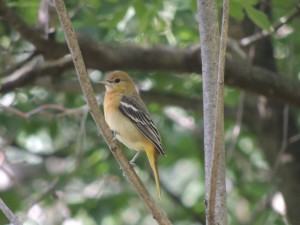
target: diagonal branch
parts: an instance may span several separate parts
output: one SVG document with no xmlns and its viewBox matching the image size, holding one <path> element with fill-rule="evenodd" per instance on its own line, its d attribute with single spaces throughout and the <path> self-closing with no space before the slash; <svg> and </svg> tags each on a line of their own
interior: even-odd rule
<svg viewBox="0 0 300 225">
<path fill-rule="evenodd" d="M 51 61 L 46 61 L 46 62 L 42 64 L 37 66 L 33 65 L 29 65 L 19 70 L 18 70 L 9 76 L 5 77 L 2 81 L 0 88 L 0 93 L 6 93 L 20 87 L 23 87 L 27 85 L 34 84 L 35 80 L 44 76 L 48 76 L 50 75 L 54 76 L 58 75 L 64 71 L 64 70 L 73 68 L 72 60 L 71 57 L 65 57 L 57 60 Z"/>
<path fill-rule="evenodd" d="M 84 94 L 92 116 L 94 120 L 102 134 L 105 140 L 109 146 L 111 151 L 118 162 L 124 171 L 127 177 L 141 197 L 144 201 L 149 210 L 158 223 L 164 225 L 170 225 L 171 223 L 162 211 L 158 207 L 145 188 L 143 184 L 131 166 L 119 147 L 118 147 L 113 139 L 112 134 L 104 119 L 104 118 L 99 108 L 90 82 L 85 67 L 81 53 L 74 30 L 73 29 L 63 0 L 55 0 L 55 5 L 62 27 L 64 31 L 73 60 L 78 76 L 82 90 Z"/>
<path fill-rule="evenodd" d="M 29 56 L 23 60 L 22 61 L 15 64 L 11 67 L 10 67 L 6 70 L 3 72 L 2 77 L 5 77 L 10 75 L 16 71 L 20 69 L 25 65 L 35 58 L 38 54 L 36 51 L 32 53 Z"/>
<path fill-rule="evenodd" d="M 19 220 L 17 216 L 15 215 L 14 214 L 8 207 L 0 197 L 0 208 L 1 210 L 13 225 L 22 225 L 22 224 Z"/>
<path fill-rule="evenodd" d="M 258 41 L 271 35 L 275 32 L 281 27 L 286 24 L 290 21 L 296 17 L 300 14 L 300 3 L 298 3 L 289 13 L 289 14 L 280 18 L 279 19 L 274 25 L 272 25 L 269 31 L 264 30 L 260 31 L 262 32 L 256 33 L 248 37 L 245 37 L 240 40 L 240 45 L 244 47 L 246 47 L 253 44 Z"/>
</svg>

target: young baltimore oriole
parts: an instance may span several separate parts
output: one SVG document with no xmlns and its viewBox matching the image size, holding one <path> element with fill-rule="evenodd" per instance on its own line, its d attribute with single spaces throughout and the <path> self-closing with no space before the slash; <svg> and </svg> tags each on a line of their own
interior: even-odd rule
<svg viewBox="0 0 300 225">
<path fill-rule="evenodd" d="M 145 151 L 154 175 L 158 197 L 161 198 L 161 194 L 159 181 L 159 177 L 157 165 L 157 160 L 159 155 L 165 156 L 166 154 L 162 146 L 161 138 L 159 132 L 154 124 L 146 107 L 139 95 L 136 89 L 134 81 L 126 72 L 119 71 L 115 71 L 108 74 L 105 81 L 99 82 L 106 85 L 106 91 L 104 101 L 104 110 L 105 120 L 117 139 L 130 149 L 138 151 L 134 158 L 129 162 L 133 164 L 141 151 Z"/>
</svg>

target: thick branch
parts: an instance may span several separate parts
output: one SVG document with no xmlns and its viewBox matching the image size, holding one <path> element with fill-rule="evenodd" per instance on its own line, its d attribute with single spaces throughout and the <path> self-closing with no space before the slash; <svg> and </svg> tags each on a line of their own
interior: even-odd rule
<svg viewBox="0 0 300 225">
<path fill-rule="evenodd" d="M 289 79 L 287 75 L 281 75 L 270 71 L 258 66 L 252 66 L 244 60 L 234 59 L 227 56 L 225 71 L 225 82 L 227 85 L 236 87 L 255 94 L 263 95 L 272 99 L 280 102 L 284 102 L 290 104 L 300 107 L 300 82 L 293 79 Z"/>
<path fill-rule="evenodd" d="M 105 46 L 85 41 L 81 41 L 81 48 L 84 50 L 83 55 L 88 68 L 103 70 L 121 69 L 145 71 L 161 71 L 181 73 L 187 73 L 194 72 L 199 73 L 201 67 L 199 54 L 200 48 L 189 48 L 185 49 L 161 47 L 145 48 L 134 46 Z M 270 71 L 258 66 L 252 66 L 244 60 L 232 57 L 231 55 L 226 56 L 225 79 L 225 84 L 274 99 L 275 100 L 285 102 L 300 107 L 300 82 Z M 32 69 L 24 72 L 22 76 L 13 78 L 9 77 L 4 80 L 0 89 L 0 93 L 5 93 L 13 90 L 16 88 L 25 86 L 27 84 L 32 84 L 35 79 L 41 76 L 50 75 L 55 76 L 67 69 L 73 68 L 71 58 L 48 62 Z M 64 52 L 65 44 L 52 43 L 53 51 Z"/>
</svg>

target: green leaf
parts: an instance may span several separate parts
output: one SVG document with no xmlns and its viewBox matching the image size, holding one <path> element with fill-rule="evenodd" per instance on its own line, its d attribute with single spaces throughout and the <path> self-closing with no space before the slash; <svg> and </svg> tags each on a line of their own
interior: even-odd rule
<svg viewBox="0 0 300 225">
<path fill-rule="evenodd" d="M 238 2 L 232 1 L 230 7 L 230 16 L 240 21 L 244 19 L 244 15 L 245 15 L 243 10 L 243 6 Z"/>
<path fill-rule="evenodd" d="M 253 22 L 258 26 L 263 29 L 265 30 L 269 30 L 271 26 L 271 24 L 267 16 L 267 15 L 262 12 L 251 6 L 246 6 L 245 9 L 247 14 L 251 20 Z"/>
</svg>

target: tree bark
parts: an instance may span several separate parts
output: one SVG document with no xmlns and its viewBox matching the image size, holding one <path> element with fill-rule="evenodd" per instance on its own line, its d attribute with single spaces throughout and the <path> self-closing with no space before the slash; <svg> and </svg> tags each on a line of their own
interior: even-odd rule
<svg viewBox="0 0 300 225">
<path fill-rule="evenodd" d="M 217 98 L 223 98 L 222 94 L 218 96 L 222 91 L 223 83 L 220 84 L 218 75 L 219 49 L 220 44 L 219 37 L 219 31 L 216 1 L 198 0 L 198 10 L 199 26 L 201 45 L 202 72 L 203 80 L 203 105 L 204 135 L 205 167 L 205 181 L 206 191 L 205 195 L 206 199 L 206 224 L 211 225 L 221 224 L 226 225 L 227 223 L 226 193 L 225 178 L 225 157 L 223 135 L 223 111 L 218 107 L 223 107 L 222 100 Z M 219 105 L 219 101 L 221 101 L 221 106 Z M 218 115 L 220 111 L 222 115 Z"/>
</svg>

